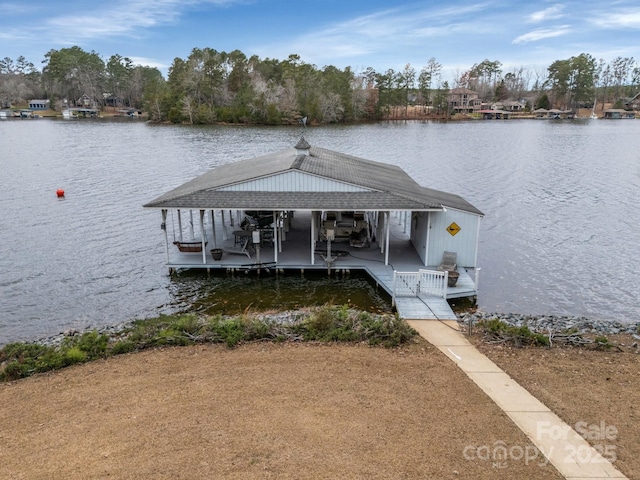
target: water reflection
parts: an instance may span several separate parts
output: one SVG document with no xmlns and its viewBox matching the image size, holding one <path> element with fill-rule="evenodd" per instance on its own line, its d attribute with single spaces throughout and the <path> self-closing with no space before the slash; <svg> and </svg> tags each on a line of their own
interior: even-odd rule
<svg viewBox="0 0 640 480">
<path fill-rule="evenodd" d="M 169 287 L 174 300 L 173 305 L 178 310 L 206 314 L 236 314 L 248 311 L 288 310 L 325 304 L 348 305 L 352 307 L 373 312 L 384 313 L 391 313 L 391 299 L 383 290 L 379 289 L 365 273 L 355 271 L 345 275 L 335 274 L 330 277 L 324 272 L 305 271 L 304 275 L 290 271 L 278 274 L 262 272 L 260 276 L 254 273 L 237 273 L 233 275 L 219 272 L 209 274 L 195 271 L 182 273 L 173 276 Z"/>
</svg>

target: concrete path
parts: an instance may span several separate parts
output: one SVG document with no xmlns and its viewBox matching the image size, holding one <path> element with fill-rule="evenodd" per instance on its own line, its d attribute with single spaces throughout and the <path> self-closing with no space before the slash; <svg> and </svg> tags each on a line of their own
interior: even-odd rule
<svg viewBox="0 0 640 480">
<path fill-rule="evenodd" d="M 458 365 L 512 420 L 529 438 L 538 449 L 567 480 L 582 480 L 627 479 L 611 463 L 587 443 L 585 439 L 510 377 L 488 358 L 477 350 L 458 330 L 457 321 L 406 320 L 424 338 L 436 347 Z"/>
</svg>

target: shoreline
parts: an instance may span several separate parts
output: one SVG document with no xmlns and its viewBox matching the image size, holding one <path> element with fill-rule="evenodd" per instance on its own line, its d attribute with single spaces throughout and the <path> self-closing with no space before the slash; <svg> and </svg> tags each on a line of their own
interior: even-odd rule
<svg viewBox="0 0 640 480">
<path fill-rule="evenodd" d="M 206 344 L 166 348 L 159 347 L 101 360 L 48 374 L 0 385 L 0 394 L 6 405 L 1 418 L 9 441 L 4 457 L 7 471 L 27 477 L 42 477 L 53 469 L 66 478 L 83 478 L 107 473 L 112 476 L 155 476 L 159 470 L 147 460 L 156 457 L 166 463 L 162 470 L 181 478 L 290 476 L 299 473 L 299 458 L 305 458 L 308 477 L 326 475 L 327 462 L 339 465 L 334 474 L 394 477 L 400 472 L 409 477 L 492 479 L 496 478 L 547 479 L 561 478 L 542 456 L 535 462 L 518 461 L 515 453 L 531 446 L 523 433 L 452 362 L 421 337 L 398 348 L 380 350 L 361 343 L 250 342 L 230 350 L 221 345 Z M 478 331 L 470 339 L 478 348 L 568 424 L 615 428 L 615 434 L 606 438 L 608 459 L 629 478 L 638 478 L 640 459 L 633 399 L 637 393 L 640 356 L 637 349 L 534 348 L 485 343 Z M 498 445 L 515 454 L 497 470 L 489 449 Z M 465 457 L 468 448 L 489 450 L 486 456 Z M 179 438 L 181 448 L 176 448 L 168 438 Z M 469 315 L 491 315 L 480 312 L 465 312 Z M 368 468 L 378 460 L 375 473 Z M 215 451 L 215 456 L 200 453 Z"/>
<path fill-rule="evenodd" d="M 551 330 L 555 333 L 563 331 L 573 330 L 578 334 L 621 335 L 629 334 L 636 335 L 640 341 L 640 321 L 632 322 L 627 324 L 616 321 L 595 320 L 580 316 L 552 315 L 532 315 L 509 313 L 494 313 L 477 310 L 459 315 L 458 322 L 467 326 L 474 326 L 481 321 L 497 319 L 508 325 L 516 327 L 526 326 L 535 333 L 547 333 Z"/>
<path fill-rule="evenodd" d="M 479 309 L 467 310 L 456 313 L 459 325 L 464 328 L 473 327 L 479 322 L 493 319 L 497 319 L 511 326 L 519 327 L 526 326 L 530 328 L 532 332 L 547 334 L 550 330 L 555 333 L 572 330 L 580 334 L 615 335 L 632 335 L 636 340 L 640 340 L 640 321 L 624 324 L 618 321 L 593 320 L 583 316 L 551 315 L 533 315 L 510 313 L 485 312 Z M 9 343 L 21 343 L 55 347 L 60 345 L 65 338 L 79 336 L 85 333 L 96 332 L 100 335 L 106 335 L 111 339 L 116 338 L 126 330 L 132 328 L 136 322 L 145 322 L 153 319 L 135 319 L 114 324 L 97 327 L 90 327 L 80 330 L 71 328 L 57 334 L 35 339 Z M 309 312 L 311 310 L 303 308 L 296 310 L 287 310 L 274 313 L 254 313 L 257 318 L 267 321 L 284 322 Z M 239 315 L 221 315 L 221 318 L 230 319 Z"/>
</svg>

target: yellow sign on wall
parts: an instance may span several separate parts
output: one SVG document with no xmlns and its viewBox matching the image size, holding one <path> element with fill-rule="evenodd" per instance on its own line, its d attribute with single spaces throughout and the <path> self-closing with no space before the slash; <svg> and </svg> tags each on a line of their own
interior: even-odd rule
<svg viewBox="0 0 640 480">
<path fill-rule="evenodd" d="M 446 230 L 453 236 L 455 236 L 461 229 L 461 227 L 454 222 L 448 226 Z"/>
</svg>

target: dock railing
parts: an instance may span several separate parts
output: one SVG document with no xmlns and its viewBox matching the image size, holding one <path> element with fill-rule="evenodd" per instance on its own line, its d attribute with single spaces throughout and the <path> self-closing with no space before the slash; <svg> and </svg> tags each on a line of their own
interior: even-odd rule
<svg viewBox="0 0 640 480">
<path fill-rule="evenodd" d="M 420 288 L 419 293 L 431 296 L 441 297 L 446 299 L 446 295 L 448 283 L 448 271 L 439 271 L 419 269 L 420 277 Z"/>
<path fill-rule="evenodd" d="M 434 296 L 446 298 L 446 292 L 448 281 L 448 271 L 419 270 L 418 272 L 400 272 L 394 270 L 393 285 L 392 305 L 395 305 L 395 299 L 398 297 L 417 297 L 420 295 Z"/>
</svg>

